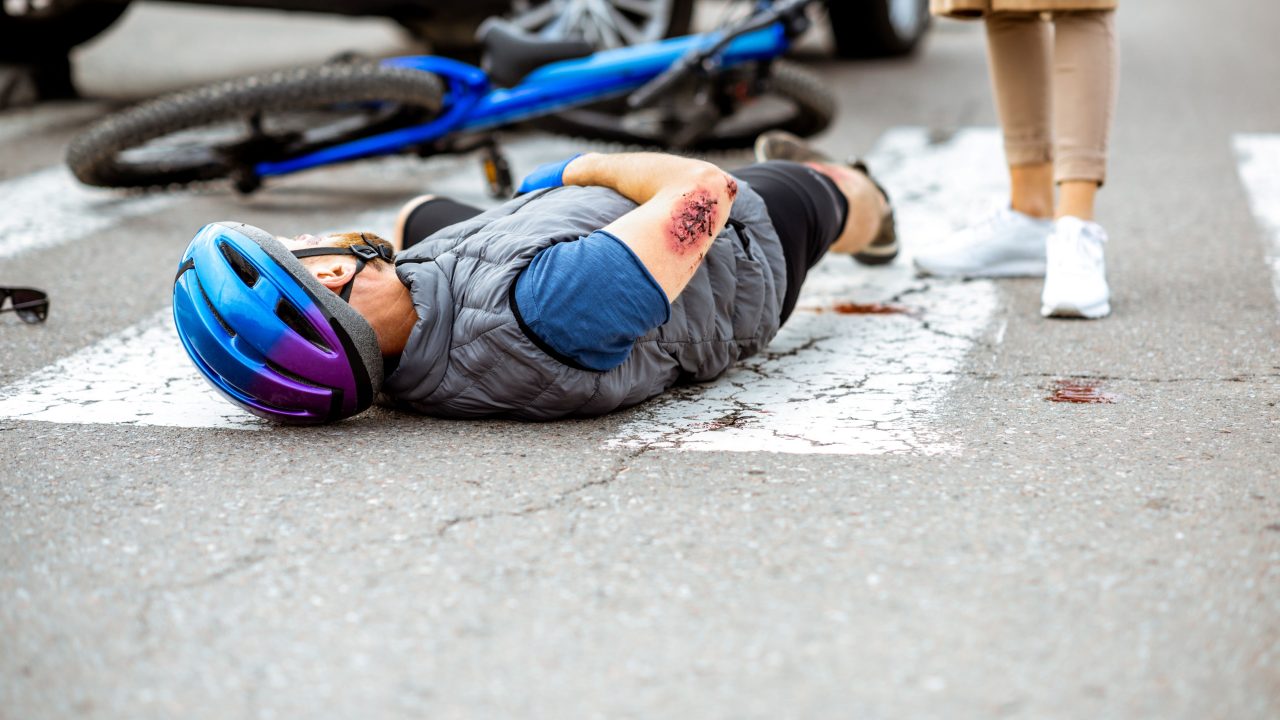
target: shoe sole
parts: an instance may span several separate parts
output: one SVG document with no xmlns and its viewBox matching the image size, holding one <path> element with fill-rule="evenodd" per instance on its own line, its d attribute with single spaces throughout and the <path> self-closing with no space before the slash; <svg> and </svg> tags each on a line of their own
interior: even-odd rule
<svg viewBox="0 0 1280 720">
<path fill-rule="evenodd" d="M 979 271 L 967 272 L 958 271 L 954 272 L 943 272 L 933 271 L 921 266 L 916 260 L 912 262 L 919 275 L 927 277 L 974 279 L 999 278 L 1041 278 L 1045 276 L 1046 266 L 1045 262 L 1028 261 L 1008 262 L 986 267 Z"/>
<path fill-rule="evenodd" d="M 772 160 L 783 160 L 802 163 L 809 162 L 816 162 L 835 163 L 833 159 L 808 147 L 802 139 L 787 133 L 765 133 L 758 137 L 753 147 L 753 151 L 756 162 L 761 163 L 768 162 Z M 769 146 L 773 141 L 786 146 L 792 152 L 785 152 L 774 155 L 768 152 Z"/>
<path fill-rule="evenodd" d="M 869 248 L 853 255 L 854 259 L 861 264 L 871 266 L 886 264 L 891 262 L 896 258 L 899 253 L 896 243 L 888 248 Z"/>
<path fill-rule="evenodd" d="M 811 162 L 828 163 L 836 163 L 834 159 L 809 147 L 801 138 L 782 131 L 772 131 L 759 136 L 754 143 L 753 150 L 756 161 L 762 163 L 777 159 L 803 163 Z M 864 162 L 858 160 L 847 165 L 863 175 L 876 187 L 890 207 L 881 223 L 888 223 L 891 231 L 887 241 L 877 238 L 872 245 L 852 255 L 856 261 L 865 266 L 877 266 L 891 263 L 899 255 L 899 247 L 893 227 L 894 220 L 892 207 L 887 193 L 881 185 L 873 178 Z M 770 152 L 771 144 L 775 152 Z"/>
<path fill-rule="evenodd" d="M 753 149 L 754 158 L 757 163 L 767 162 L 767 153 L 765 152 L 766 144 L 766 139 L 764 135 L 760 135 L 755 141 Z"/>
<path fill-rule="evenodd" d="M 1089 319 L 1098 319 L 1108 316 L 1111 312 L 1109 301 L 1102 301 L 1091 305 L 1079 306 L 1068 303 L 1059 303 L 1055 305 L 1042 304 L 1041 313 L 1043 317 Z"/>
</svg>

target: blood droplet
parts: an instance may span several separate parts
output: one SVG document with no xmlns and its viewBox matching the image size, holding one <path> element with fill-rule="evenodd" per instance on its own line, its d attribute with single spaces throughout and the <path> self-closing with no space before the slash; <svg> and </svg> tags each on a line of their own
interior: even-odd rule
<svg viewBox="0 0 1280 720">
<path fill-rule="evenodd" d="M 1083 404 L 1114 404 L 1117 396 L 1101 391 L 1098 382 L 1081 379 L 1062 379 L 1054 382 L 1051 395 L 1045 399 L 1052 402 Z"/>
<path fill-rule="evenodd" d="M 875 303 L 857 303 L 848 302 L 836 304 L 830 309 L 837 314 L 850 315 L 879 315 L 902 314 L 907 312 L 906 308 Z"/>
</svg>

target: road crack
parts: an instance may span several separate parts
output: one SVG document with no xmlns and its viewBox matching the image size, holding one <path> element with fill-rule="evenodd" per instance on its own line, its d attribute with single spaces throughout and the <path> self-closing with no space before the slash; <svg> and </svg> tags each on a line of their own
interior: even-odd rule
<svg viewBox="0 0 1280 720">
<path fill-rule="evenodd" d="M 438 538 L 442 539 L 452 530 L 462 525 L 500 517 L 521 518 L 528 517 L 550 511 L 565 504 L 582 493 L 593 488 L 606 487 L 620 480 L 630 468 L 630 464 L 653 448 L 653 442 L 638 449 L 622 455 L 613 465 L 604 477 L 582 483 L 559 493 L 547 500 L 515 510 L 494 510 L 459 516 L 446 520 L 438 526 L 434 534 Z"/>
</svg>

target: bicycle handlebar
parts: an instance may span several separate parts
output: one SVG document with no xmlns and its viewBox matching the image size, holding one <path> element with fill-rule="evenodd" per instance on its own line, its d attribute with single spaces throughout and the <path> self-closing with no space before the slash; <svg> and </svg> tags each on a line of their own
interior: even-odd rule
<svg viewBox="0 0 1280 720">
<path fill-rule="evenodd" d="M 732 41 L 745 34 L 763 29 L 775 23 L 796 15 L 802 15 L 805 8 L 816 0 L 785 0 L 744 20 L 740 25 L 725 33 L 721 39 L 706 49 L 692 51 L 630 95 L 627 101 L 628 107 L 633 110 L 647 107 L 698 68 L 703 67 L 707 62 L 725 49 Z"/>
</svg>

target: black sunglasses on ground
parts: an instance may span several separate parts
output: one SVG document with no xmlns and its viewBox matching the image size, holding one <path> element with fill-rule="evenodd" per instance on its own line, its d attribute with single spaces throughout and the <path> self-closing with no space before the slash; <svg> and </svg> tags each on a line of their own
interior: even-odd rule
<svg viewBox="0 0 1280 720">
<path fill-rule="evenodd" d="M 48 297 L 45 292 L 30 288 L 10 288 L 0 287 L 0 313 L 14 311 L 22 321 L 31 324 L 43 323 L 47 318 L 49 305 Z M 12 307 L 5 306 L 12 298 Z"/>
</svg>

